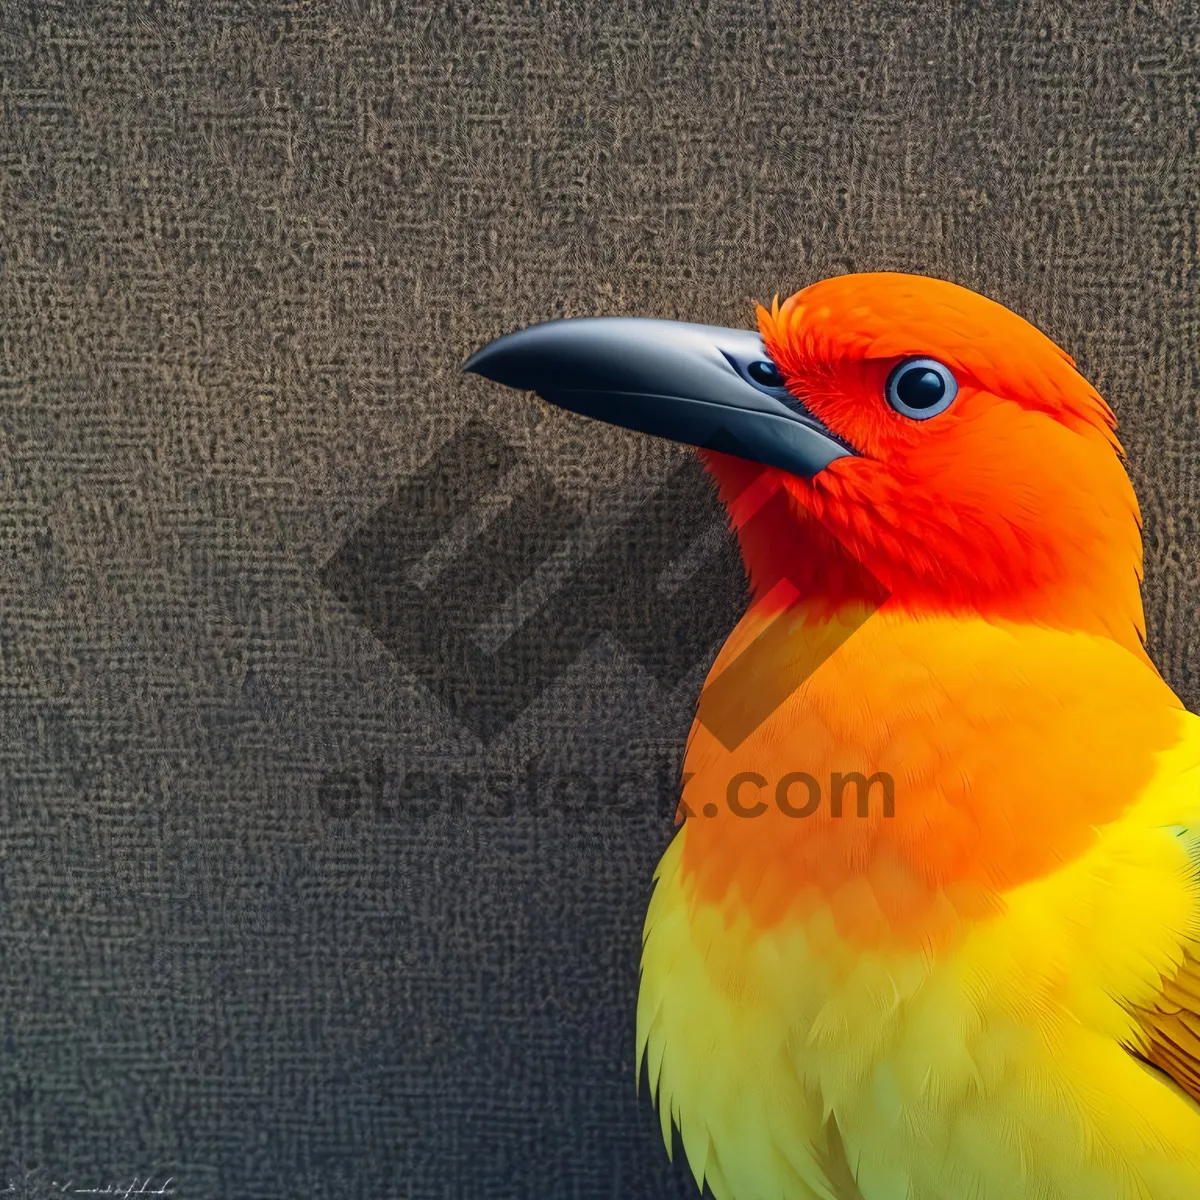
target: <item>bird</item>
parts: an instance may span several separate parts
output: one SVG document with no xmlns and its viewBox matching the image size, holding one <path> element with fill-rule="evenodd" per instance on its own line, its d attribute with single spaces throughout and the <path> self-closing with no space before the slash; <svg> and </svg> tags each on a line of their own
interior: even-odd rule
<svg viewBox="0 0 1200 1200">
<path fill-rule="evenodd" d="M 517 330 L 484 346 L 464 369 L 584 416 L 692 446 L 716 484 L 749 579 L 747 606 L 705 679 L 683 759 L 679 826 L 656 870 L 643 935 L 635 1046 L 670 1152 L 677 1134 L 696 1184 L 718 1200 L 1196 1200 L 1200 1195 L 1200 725 L 1157 670 L 1146 648 L 1141 515 L 1112 409 L 1052 338 L 1006 306 L 951 281 L 893 271 L 827 277 L 758 309 L 756 331 L 633 316 L 561 318 Z M 855 781 L 853 804 L 837 787 Z"/>
</svg>

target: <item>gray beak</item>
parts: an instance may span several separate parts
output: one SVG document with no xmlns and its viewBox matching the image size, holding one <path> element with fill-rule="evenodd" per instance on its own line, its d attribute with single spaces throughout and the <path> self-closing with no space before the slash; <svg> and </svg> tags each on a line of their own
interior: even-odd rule
<svg viewBox="0 0 1200 1200">
<path fill-rule="evenodd" d="M 485 346 L 466 362 L 463 369 L 516 389 L 533 391 L 551 403 L 581 415 L 691 445 L 719 451 L 809 477 L 854 450 L 812 416 L 784 385 L 757 332 L 662 320 L 622 317 L 553 320 L 509 334 Z"/>
</svg>

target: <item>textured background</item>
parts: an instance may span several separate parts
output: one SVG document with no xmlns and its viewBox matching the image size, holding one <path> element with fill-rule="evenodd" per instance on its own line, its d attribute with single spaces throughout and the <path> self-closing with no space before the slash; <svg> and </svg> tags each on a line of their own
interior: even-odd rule
<svg viewBox="0 0 1200 1200">
<path fill-rule="evenodd" d="M 468 353 L 501 332 L 559 314 L 635 313 L 748 326 L 755 301 L 844 270 L 908 269 L 947 277 L 988 293 L 1034 320 L 1070 350 L 1117 409 L 1146 520 L 1148 617 L 1154 654 L 1181 696 L 1197 707 L 1198 307 L 1197 4 L 1124 2 L 545 4 L 5 2 L 0 4 L 0 1157 L 16 1192 L 173 1176 L 180 1197 L 685 1197 L 695 1193 L 685 1167 L 668 1165 L 647 1100 L 634 1096 L 633 1025 L 640 926 L 653 866 L 671 834 L 672 779 L 698 675 L 667 687 L 617 640 L 602 636 L 514 725 L 484 743 L 430 690 L 438 669 L 412 606 L 378 638 L 329 574 L 348 538 L 382 571 L 405 535 L 402 504 L 454 507 L 455 497 L 405 484 L 459 431 L 490 430 L 448 468 L 451 483 L 494 468 L 487 436 L 574 507 L 586 536 L 634 511 L 652 540 L 705 521 L 703 505 L 637 505 L 686 460 L 679 448 L 592 425 L 456 371 Z M 490 799 L 543 750 L 623 803 L 518 805 L 499 818 Z M 721 559 L 698 610 L 731 625 L 736 615 L 737 568 Z M 395 779 L 424 770 L 436 812 L 414 816 Z M 480 601 L 437 584 L 428 599 L 452 615 Z M 394 795 L 382 810 L 362 799 L 385 776 Z"/>
</svg>

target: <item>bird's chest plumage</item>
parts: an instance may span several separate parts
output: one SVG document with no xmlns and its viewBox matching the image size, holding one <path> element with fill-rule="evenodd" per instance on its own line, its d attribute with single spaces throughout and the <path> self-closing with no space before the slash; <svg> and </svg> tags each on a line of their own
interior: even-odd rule
<svg viewBox="0 0 1200 1200">
<path fill-rule="evenodd" d="M 1065 1101 L 1045 1044 L 1059 1013 L 1094 1006 L 1119 1038 L 1123 1015 L 1105 1007 L 1103 972 L 1125 969 L 1091 944 L 1086 918 L 1103 919 L 1104 898 L 1121 890 L 1095 890 L 1096 861 L 1113 853 L 1097 834 L 1097 821 L 1117 817 L 1157 779 L 1181 738 L 1178 705 L 1158 678 L 1126 651 L 1102 639 L 950 621 L 912 622 L 883 613 L 845 637 L 798 623 L 787 653 L 796 686 L 739 747 L 721 745 L 721 715 L 701 706 L 685 768 L 687 821 L 661 863 L 647 923 L 637 1030 L 667 1132 L 675 1120 L 691 1165 L 721 1200 L 821 1196 L 829 1200 L 940 1200 L 951 1197 L 1124 1196 L 1090 1160 L 1072 1164 L 1090 1191 L 1063 1191 L 1064 1141 L 1082 1146 L 1077 1107 Z M 1172 846 L 1151 818 L 1129 834 L 1139 846 L 1128 887 L 1143 890 L 1171 867 Z M 863 809 L 847 795 L 835 817 L 830 782 L 835 774 L 888 775 L 894 786 L 890 813 L 878 788 Z M 777 803 L 778 780 L 803 773 L 824 789 L 813 812 L 807 783 L 788 813 Z M 769 615 L 752 615 L 714 667 L 714 677 L 760 635 Z M 1150 900 L 1149 930 L 1183 920 L 1181 892 Z M 1026 1020 L 1020 1006 L 1041 987 L 1048 1015 Z M 996 1124 L 1021 1120 L 1021 1127 L 997 1147 Z M 1089 1069 L 1099 1060 L 1077 1047 Z M 728 783 L 740 781 L 734 809 Z"/>
<path fill-rule="evenodd" d="M 918 947 L 954 938 L 960 920 L 973 921 L 993 912 L 997 895 L 1075 860 L 1094 842 L 1097 826 L 1118 817 L 1155 774 L 1157 755 L 1177 740 L 1179 703 L 1154 670 L 1114 641 L 1092 635 L 993 623 L 980 618 L 918 617 L 886 610 L 822 620 L 799 611 L 750 611 L 723 649 L 702 695 L 684 766 L 683 802 L 689 817 L 680 868 L 700 901 L 745 910 L 759 929 L 828 909 L 840 935 L 857 945 L 906 943 Z M 732 746 L 727 730 L 750 731 Z M 722 686 L 728 667 L 738 686 Z"/>
<path fill-rule="evenodd" d="M 848 1200 L 860 1196 L 833 1111 L 859 1107 L 877 1089 L 885 1120 L 888 1106 L 882 1047 L 894 1044 L 898 1033 L 897 979 L 910 993 L 927 980 L 929 967 L 917 953 L 865 958 L 837 939 L 831 912 L 811 912 L 803 926 L 762 932 L 745 917 L 698 902 L 681 869 L 686 829 L 663 858 L 648 919 L 638 1011 L 639 1056 L 644 1051 L 667 1142 L 673 1119 L 698 1183 L 705 1179 L 718 1200 L 822 1196 L 830 1200 Z"/>
</svg>

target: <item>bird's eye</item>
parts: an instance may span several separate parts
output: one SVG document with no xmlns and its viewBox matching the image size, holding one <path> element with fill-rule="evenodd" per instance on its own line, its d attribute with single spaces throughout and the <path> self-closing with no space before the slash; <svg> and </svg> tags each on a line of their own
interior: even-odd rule
<svg viewBox="0 0 1200 1200">
<path fill-rule="evenodd" d="M 903 361 L 891 373 L 886 384 L 886 397 L 891 407 L 901 414 L 916 420 L 928 419 L 946 410 L 953 401 L 957 392 L 957 383 L 953 374 L 945 365 L 929 358 L 915 358 Z"/>
<path fill-rule="evenodd" d="M 768 360 L 758 360 L 750 363 L 746 368 L 746 372 L 755 383 L 765 387 L 783 387 L 784 383 L 782 376 L 775 364 Z"/>
</svg>

